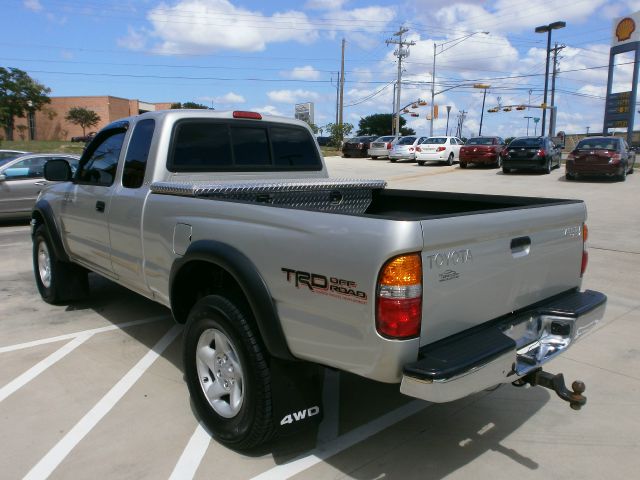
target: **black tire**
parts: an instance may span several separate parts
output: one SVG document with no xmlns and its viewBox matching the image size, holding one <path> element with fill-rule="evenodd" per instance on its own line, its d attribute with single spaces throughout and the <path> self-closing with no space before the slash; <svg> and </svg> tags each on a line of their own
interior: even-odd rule
<svg viewBox="0 0 640 480">
<path fill-rule="evenodd" d="M 378 159 L 378 156 L 371 156 L 371 159 L 375 160 Z"/>
<path fill-rule="evenodd" d="M 240 303 L 236 304 L 224 297 L 216 295 L 208 295 L 199 300 L 191 310 L 184 331 L 183 357 L 185 376 L 193 404 L 200 417 L 217 441 L 231 448 L 241 450 L 253 448 L 269 440 L 274 433 L 273 410 L 271 387 L 271 375 L 266 351 L 253 326 L 249 309 Z M 211 364 L 206 363 L 197 356 L 206 344 L 214 355 L 207 359 Z M 233 406 L 232 389 L 241 397 L 240 405 Z M 206 384 L 212 391 L 212 396 L 219 395 L 217 399 L 209 400 L 204 390 Z M 219 367 L 227 362 L 234 372 L 221 371 Z M 222 333 L 223 337 L 216 337 L 214 332 Z M 219 394 L 222 388 L 230 392 Z M 214 335 L 212 341 L 208 341 L 210 335 Z M 223 340 L 218 345 L 218 338 Z M 215 373 L 211 368 L 218 369 Z"/>
<path fill-rule="evenodd" d="M 447 165 L 449 166 L 453 165 L 454 157 L 454 156 L 453 152 L 451 152 L 446 162 Z"/>
<path fill-rule="evenodd" d="M 545 175 L 546 174 L 550 174 L 552 170 L 552 159 L 547 160 L 547 161 L 543 171 Z"/>
<path fill-rule="evenodd" d="M 460 168 L 465 169 L 467 168 L 467 163 L 460 162 L 459 164 Z"/>
<path fill-rule="evenodd" d="M 498 168 L 498 169 L 502 167 L 502 159 L 500 155 L 498 155 L 497 160 L 494 164 L 494 168 Z"/>
<path fill-rule="evenodd" d="M 390 159 L 391 164 L 392 163 L 396 163 L 397 159 Z"/>
<path fill-rule="evenodd" d="M 571 181 L 575 180 L 575 175 L 567 172 L 565 175 L 565 177 L 567 181 Z"/>
<path fill-rule="evenodd" d="M 508 174 L 511 173 L 511 169 L 504 166 L 502 168 L 504 174 Z"/>
<path fill-rule="evenodd" d="M 345 154 L 343 154 L 343 158 L 349 158 L 350 156 L 351 155 Z"/>
<path fill-rule="evenodd" d="M 618 180 L 623 182 L 624 181 L 626 180 L 628 165 L 624 165 L 623 170 L 622 168 L 622 173 L 618 176 Z"/>
<path fill-rule="evenodd" d="M 426 161 L 417 161 L 418 165 L 420 166 L 424 166 L 425 162 Z"/>
<path fill-rule="evenodd" d="M 72 263 L 61 261 L 56 255 L 50 234 L 44 224 L 37 227 L 33 239 L 33 249 L 32 253 L 33 265 L 37 288 L 44 301 L 51 304 L 58 304 L 80 299 L 86 297 L 89 291 L 87 270 Z"/>
</svg>

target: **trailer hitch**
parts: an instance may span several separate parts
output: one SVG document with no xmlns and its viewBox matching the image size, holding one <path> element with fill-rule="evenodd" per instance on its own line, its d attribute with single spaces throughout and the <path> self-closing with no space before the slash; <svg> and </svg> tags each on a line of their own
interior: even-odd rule
<svg viewBox="0 0 640 480">
<path fill-rule="evenodd" d="M 571 408 L 575 410 L 580 410 L 586 403 L 587 399 L 583 394 L 586 388 L 584 382 L 577 380 L 572 383 L 572 391 L 566 387 L 563 375 L 562 373 L 554 375 L 539 369 L 528 374 L 513 384 L 520 387 L 526 384 L 533 386 L 541 386 L 555 391 L 558 396 L 569 403 Z"/>
</svg>

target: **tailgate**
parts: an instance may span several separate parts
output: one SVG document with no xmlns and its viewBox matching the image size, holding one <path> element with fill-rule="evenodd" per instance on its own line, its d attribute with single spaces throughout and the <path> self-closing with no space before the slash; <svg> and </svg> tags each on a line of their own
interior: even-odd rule
<svg viewBox="0 0 640 480">
<path fill-rule="evenodd" d="M 423 232 L 423 321 L 420 344 L 424 345 L 475 326 L 579 286 L 583 245 L 581 233 L 586 211 L 583 202 L 564 205 L 556 205 L 429 219 L 421 221 Z"/>
</svg>

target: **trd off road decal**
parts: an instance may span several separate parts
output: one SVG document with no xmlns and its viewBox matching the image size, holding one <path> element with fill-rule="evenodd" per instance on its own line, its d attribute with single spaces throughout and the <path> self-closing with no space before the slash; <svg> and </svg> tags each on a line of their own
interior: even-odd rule
<svg viewBox="0 0 640 480">
<path fill-rule="evenodd" d="M 324 275 L 284 268 L 280 269 L 285 273 L 287 282 L 294 284 L 296 288 L 308 288 L 311 292 L 329 296 L 359 303 L 367 303 L 367 295 L 364 291 L 357 290 L 357 282 L 346 280 L 335 277 L 328 277 Z"/>
</svg>

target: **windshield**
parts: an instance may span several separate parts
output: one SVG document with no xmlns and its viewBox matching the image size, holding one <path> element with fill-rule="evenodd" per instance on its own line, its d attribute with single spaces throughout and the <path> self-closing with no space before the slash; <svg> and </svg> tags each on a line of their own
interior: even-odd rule
<svg viewBox="0 0 640 480">
<path fill-rule="evenodd" d="M 540 137 L 537 138 L 524 138 L 516 139 L 511 142 L 509 146 L 513 148 L 523 148 L 540 147 L 544 140 Z"/>
<path fill-rule="evenodd" d="M 465 143 L 468 145 L 493 145 L 494 138 L 471 138 Z"/>
<path fill-rule="evenodd" d="M 400 145 L 411 145 L 415 142 L 416 138 L 417 137 L 403 137 L 397 142 L 399 146 Z"/>
<path fill-rule="evenodd" d="M 431 138 L 427 138 L 424 142 L 421 143 L 426 144 L 445 144 L 448 138 L 444 137 L 429 137 Z"/>
<path fill-rule="evenodd" d="M 592 150 L 596 149 L 611 150 L 617 150 L 619 143 L 618 139 L 608 138 L 594 138 L 590 139 L 584 139 L 580 141 L 576 147 L 576 150 L 585 150 L 587 149 Z"/>
<path fill-rule="evenodd" d="M 16 158 L 22 154 L 15 152 L 0 152 L 0 165 L 4 164 L 13 159 Z"/>
<path fill-rule="evenodd" d="M 389 142 L 394 140 L 396 138 L 393 136 L 383 136 L 385 137 L 380 137 L 375 141 L 380 142 Z"/>
</svg>

